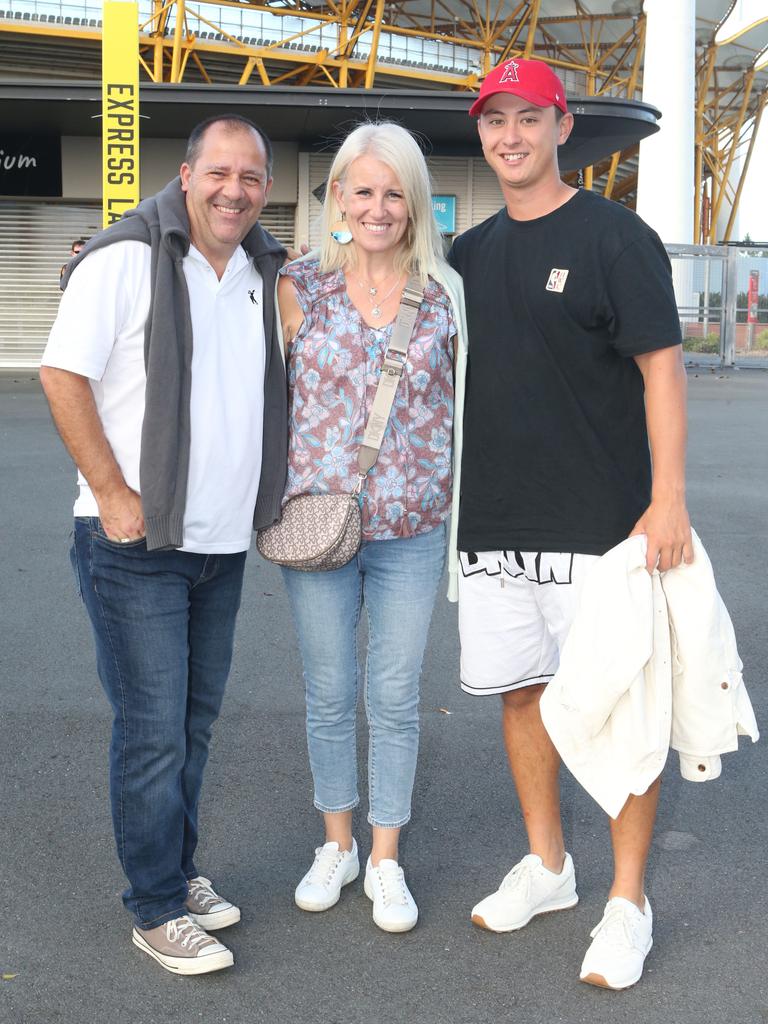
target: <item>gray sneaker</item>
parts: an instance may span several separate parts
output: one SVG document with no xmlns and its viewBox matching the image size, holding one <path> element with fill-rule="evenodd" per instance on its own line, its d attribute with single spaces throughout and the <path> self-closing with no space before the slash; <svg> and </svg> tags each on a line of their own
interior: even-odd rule
<svg viewBox="0 0 768 1024">
<path fill-rule="evenodd" d="M 217 894 L 213 888 L 210 880 L 201 876 L 188 881 L 188 896 L 186 902 L 186 908 L 189 913 L 189 917 L 199 926 L 208 932 L 224 928 L 239 922 L 241 918 L 241 913 L 239 908 Z"/>
<path fill-rule="evenodd" d="M 209 935 L 188 917 L 184 916 L 170 921 L 156 928 L 145 930 L 133 928 L 132 942 L 171 973 L 182 975 L 196 975 L 218 970 L 234 965 L 233 953 L 215 938 Z"/>
</svg>

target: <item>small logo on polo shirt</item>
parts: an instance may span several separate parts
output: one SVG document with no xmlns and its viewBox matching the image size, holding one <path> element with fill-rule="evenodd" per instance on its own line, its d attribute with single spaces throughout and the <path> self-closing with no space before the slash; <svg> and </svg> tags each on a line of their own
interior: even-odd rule
<svg viewBox="0 0 768 1024">
<path fill-rule="evenodd" d="M 248 291 L 249 298 L 252 303 L 258 305 L 258 301 L 255 295 L 256 289 L 252 289 Z"/>
<path fill-rule="evenodd" d="M 553 268 L 550 273 L 546 286 L 546 290 L 562 293 L 564 290 L 569 271 L 568 269 L 561 269 Z"/>
</svg>

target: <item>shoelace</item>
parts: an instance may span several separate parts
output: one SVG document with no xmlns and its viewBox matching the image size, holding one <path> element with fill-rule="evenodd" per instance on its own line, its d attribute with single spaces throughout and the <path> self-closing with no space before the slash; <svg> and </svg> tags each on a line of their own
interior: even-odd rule
<svg viewBox="0 0 768 1024">
<path fill-rule="evenodd" d="M 596 938 L 600 933 L 601 941 L 616 945 L 627 945 L 634 948 L 637 944 L 629 914 L 626 909 L 620 906 L 613 906 L 590 933 L 590 938 Z"/>
<path fill-rule="evenodd" d="M 191 880 L 188 885 L 189 896 L 204 909 L 211 904 L 221 902 L 221 897 L 214 891 L 210 885 L 204 882 L 201 878 Z"/>
<path fill-rule="evenodd" d="M 403 869 L 398 866 L 388 866 L 374 869 L 374 876 L 379 882 L 385 907 L 393 904 L 404 905 L 408 903 Z"/>
<path fill-rule="evenodd" d="M 180 945 L 185 948 L 193 949 L 209 941 L 214 941 L 211 936 L 198 926 L 189 918 L 185 916 L 167 922 L 166 929 L 167 938 L 171 942 L 180 941 Z"/>
<path fill-rule="evenodd" d="M 515 865 L 502 881 L 500 888 L 501 891 L 508 892 L 515 889 L 521 890 L 524 898 L 526 899 L 530 890 L 531 880 L 531 872 L 529 864 L 522 862 Z"/>
<path fill-rule="evenodd" d="M 345 853 L 328 849 L 324 846 L 315 850 L 315 859 L 307 877 L 308 884 L 318 884 L 324 886 L 330 884 L 334 874 L 342 862 Z"/>
</svg>

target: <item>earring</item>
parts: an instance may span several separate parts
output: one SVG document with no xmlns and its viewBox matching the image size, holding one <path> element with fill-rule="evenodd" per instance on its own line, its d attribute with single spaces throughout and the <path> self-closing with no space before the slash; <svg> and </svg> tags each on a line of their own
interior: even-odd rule
<svg viewBox="0 0 768 1024">
<path fill-rule="evenodd" d="M 344 211 L 341 211 L 341 218 L 331 228 L 330 235 L 338 244 L 345 245 L 352 241 L 352 234 L 346 223 L 346 215 Z"/>
</svg>

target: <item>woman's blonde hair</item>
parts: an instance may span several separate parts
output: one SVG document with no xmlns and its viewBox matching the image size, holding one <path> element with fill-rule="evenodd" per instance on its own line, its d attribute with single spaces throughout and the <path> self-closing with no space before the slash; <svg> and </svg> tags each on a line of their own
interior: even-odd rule
<svg viewBox="0 0 768 1024">
<path fill-rule="evenodd" d="M 418 277 L 423 287 L 429 273 L 444 261 L 441 237 L 433 214 L 431 198 L 431 180 L 425 159 L 415 139 L 406 129 L 392 122 L 362 123 L 348 135 L 335 155 L 328 177 L 321 221 L 320 268 L 322 272 L 337 270 L 354 261 L 354 250 L 335 241 L 331 236 L 331 230 L 341 218 L 341 211 L 334 194 L 333 184 L 337 181 L 343 186 L 350 164 L 361 156 L 368 155 L 385 163 L 399 179 L 409 216 L 408 228 L 395 259 L 395 269 Z"/>
</svg>

